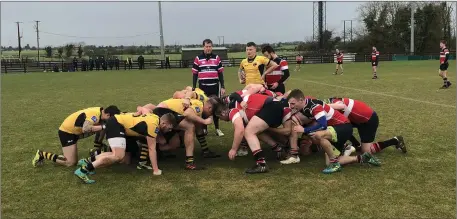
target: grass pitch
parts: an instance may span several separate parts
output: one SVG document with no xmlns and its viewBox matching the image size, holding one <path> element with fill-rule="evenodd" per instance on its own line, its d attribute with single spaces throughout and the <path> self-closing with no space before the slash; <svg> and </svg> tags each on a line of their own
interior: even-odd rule
<svg viewBox="0 0 457 219">
<path fill-rule="evenodd" d="M 192 83 L 190 69 L 113 71 L 99 72 L 9 74 L 1 76 L 2 94 L 2 137 L 2 179 L 2 215 L 6 218 L 337 218 L 455 218 L 456 206 L 455 196 L 456 176 L 455 159 L 456 119 L 455 64 L 451 63 L 449 77 L 454 84 L 450 90 L 437 90 L 443 84 L 437 73 L 438 61 L 381 62 L 378 72 L 379 80 L 371 80 L 371 67 L 369 63 L 346 63 L 344 76 L 333 76 L 334 64 L 303 65 L 301 72 L 293 72 L 286 85 L 287 89 L 302 88 L 307 94 L 321 98 L 337 95 L 365 101 L 376 110 L 380 118 L 377 140 L 383 140 L 399 134 L 404 136 L 409 150 L 407 154 L 402 154 L 393 148 L 389 148 L 377 155 L 383 163 L 380 168 L 354 165 L 344 167 L 342 172 L 326 176 L 320 172 L 324 167 L 323 154 L 302 157 L 300 165 L 279 166 L 269 149 L 267 160 L 273 171 L 267 174 L 248 176 L 242 172 L 254 163 L 252 156 L 239 158 L 233 162 L 228 160 L 227 155 L 232 139 L 231 124 L 220 121 L 225 137 L 215 137 L 212 126 L 207 140 L 212 149 L 222 154 L 222 159 L 204 160 L 198 156 L 200 151 L 197 143 L 196 160 L 198 164 L 207 166 L 208 170 L 197 172 L 183 171 L 184 153 L 180 148 L 177 159 L 169 159 L 158 163 L 165 174 L 156 178 L 150 172 L 120 165 L 98 170 L 94 178 L 98 182 L 93 185 L 83 185 L 73 174 L 74 168 L 59 167 L 47 161 L 42 168 L 32 168 L 31 160 L 37 148 L 57 152 L 61 151 L 57 133 L 59 126 L 66 116 L 82 108 L 115 104 L 125 111 L 133 111 L 138 104 L 157 103 L 170 97 L 174 91 Z M 236 68 L 227 68 L 225 74 L 227 90 L 232 91 L 243 87 L 237 83 Z M 79 141 L 79 156 L 85 158 L 92 147 L 92 138 Z"/>
</svg>

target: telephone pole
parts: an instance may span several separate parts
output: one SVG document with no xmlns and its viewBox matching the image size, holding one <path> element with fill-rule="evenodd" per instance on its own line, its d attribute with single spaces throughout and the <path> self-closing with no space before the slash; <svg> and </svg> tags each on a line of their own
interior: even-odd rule
<svg viewBox="0 0 457 219">
<path fill-rule="evenodd" d="M 37 36 L 37 46 L 38 60 L 37 60 L 39 65 L 40 61 L 40 53 L 39 38 L 39 22 L 41 21 L 35 21 L 36 23 L 36 27 L 35 25 Z"/>
<path fill-rule="evenodd" d="M 353 20 L 343 20 L 344 24 L 343 22 L 343 41 L 345 46 L 346 44 L 346 22 L 350 22 L 350 40 L 352 43 L 353 35 L 353 28 L 352 24 Z"/>
<path fill-rule="evenodd" d="M 163 33 L 162 15 L 161 3 L 162 2 L 158 1 L 159 13 L 159 19 L 160 35 L 161 52 L 161 57 L 164 62 L 165 59 L 165 49 Z"/>
<path fill-rule="evenodd" d="M 21 39 L 22 37 L 20 33 L 20 26 L 19 24 L 23 22 L 15 22 L 17 25 L 18 42 L 19 58 L 20 60 L 21 56 L 21 49 L 22 51 L 21 44 Z"/>
<path fill-rule="evenodd" d="M 225 40 L 224 36 L 218 36 L 219 45 L 217 46 L 221 46 L 222 45 L 223 46 L 225 44 Z M 221 43 L 221 38 L 222 40 L 222 44 Z"/>
<path fill-rule="evenodd" d="M 411 9 L 410 22 L 411 27 L 410 36 L 410 55 L 414 55 L 415 51 L 415 38 L 414 40 L 415 34 L 415 21 L 414 17 L 415 9 L 415 4 L 416 3 L 412 2 L 410 4 Z"/>
</svg>

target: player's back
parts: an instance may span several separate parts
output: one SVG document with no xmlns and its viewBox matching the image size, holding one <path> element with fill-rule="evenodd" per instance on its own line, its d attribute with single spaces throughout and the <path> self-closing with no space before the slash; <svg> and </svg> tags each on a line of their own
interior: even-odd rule
<svg viewBox="0 0 457 219">
<path fill-rule="evenodd" d="M 100 122 L 100 118 L 102 109 L 101 107 L 92 107 L 84 109 L 83 109 L 73 113 L 70 115 L 64 120 L 59 128 L 59 130 L 72 134 L 82 134 L 82 128 L 85 121 L 89 118 L 94 124 L 98 124 Z"/>
<path fill-rule="evenodd" d="M 158 116 L 152 113 L 136 116 L 135 113 L 125 113 L 114 116 L 118 122 L 118 123 L 122 125 L 126 131 L 126 136 L 149 136 L 153 133 L 158 132 L 159 118 Z"/>
</svg>

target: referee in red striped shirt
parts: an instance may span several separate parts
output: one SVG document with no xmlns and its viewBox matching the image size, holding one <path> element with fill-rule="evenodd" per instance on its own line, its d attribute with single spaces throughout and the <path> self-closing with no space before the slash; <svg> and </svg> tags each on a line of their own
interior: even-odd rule
<svg viewBox="0 0 457 219">
<path fill-rule="evenodd" d="M 199 88 L 203 90 L 208 97 L 213 96 L 220 97 L 225 94 L 225 90 L 223 73 L 224 69 L 220 57 L 217 55 L 212 53 L 212 41 L 209 39 L 205 39 L 203 42 L 203 53 L 199 55 L 195 58 L 192 70 L 193 76 L 193 89 L 194 91 L 198 80 Z M 219 128 L 219 119 L 214 115 L 213 119 L 216 131 L 216 135 L 223 136 L 223 132 Z"/>
</svg>

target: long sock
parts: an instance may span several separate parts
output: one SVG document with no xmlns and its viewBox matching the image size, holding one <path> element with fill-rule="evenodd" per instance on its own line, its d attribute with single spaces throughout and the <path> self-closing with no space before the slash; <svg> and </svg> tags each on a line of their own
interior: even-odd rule
<svg viewBox="0 0 457 219">
<path fill-rule="evenodd" d="M 379 142 L 373 143 L 370 149 L 371 149 L 371 153 L 375 153 L 379 152 L 388 147 L 394 145 L 398 144 L 399 140 L 395 137 L 388 140 L 381 142 Z"/>
<path fill-rule="evenodd" d="M 88 174 L 87 173 L 95 170 L 94 166 L 93 166 L 92 162 L 89 162 L 87 165 L 80 168 L 82 170 L 80 171 L 84 173 Z"/>
<path fill-rule="evenodd" d="M 338 163 L 338 159 L 336 158 L 332 158 L 328 160 L 330 160 L 330 163 Z"/>
<path fill-rule="evenodd" d="M 199 143 L 200 143 L 201 149 L 203 153 L 208 152 L 209 150 L 206 139 L 204 135 L 198 135 L 196 136 Z"/>
<path fill-rule="evenodd" d="M 219 129 L 219 119 L 216 115 L 215 117 L 214 115 L 213 120 L 215 128 L 215 129 Z"/>
<path fill-rule="evenodd" d="M 290 152 L 290 155 L 294 156 L 298 156 L 299 152 L 297 149 L 290 149 L 289 154 Z"/>
<path fill-rule="evenodd" d="M 335 72 L 336 75 L 338 73 L 338 69 L 336 69 Z"/>
<path fill-rule="evenodd" d="M 85 159 L 85 160 L 87 163 L 94 162 L 96 160 L 96 156 L 94 155 L 90 156 L 90 157 Z"/>
<path fill-rule="evenodd" d="M 148 146 L 147 144 L 140 143 L 141 148 L 140 159 L 139 157 L 139 162 L 147 162 L 148 160 L 149 151 Z"/>
<path fill-rule="evenodd" d="M 45 159 L 50 160 L 54 162 L 56 162 L 56 161 L 58 157 L 58 155 L 50 152 L 45 152 L 43 151 L 42 153 Z"/>
<path fill-rule="evenodd" d="M 252 152 L 256 160 L 257 165 L 262 165 L 260 166 L 266 165 L 265 157 L 263 152 L 262 149 L 257 149 L 259 150 L 256 150 Z"/>
<path fill-rule="evenodd" d="M 353 134 L 349 140 L 352 144 L 352 146 L 357 147 L 361 146 L 361 143 L 356 139 L 354 135 Z"/>
<path fill-rule="evenodd" d="M 186 161 L 185 159 L 186 164 L 193 164 L 194 162 L 194 157 L 192 156 L 186 156 Z"/>
<path fill-rule="evenodd" d="M 357 163 L 362 163 L 363 162 L 362 157 L 361 155 L 357 155 L 356 158 L 357 156 Z"/>
<path fill-rule="evenodd" d="M 375 70 L 373 74 L 374 74 L 374 77 L 377 77 L 377 72 Z"/>
<path fill-rule="evenodd" d="M 443 78 L 444 85 L 448 86 L 447 85 L 447 77 L 445 78 Z"/>
<path fill-rule="evenodd" d="M 276 143 L 273 147 L 272 145 L 272 150 L 275 152 L 279 152 L 281 149 L 282 151 L 282 149 L 278 143 Z"/>
</svg>

